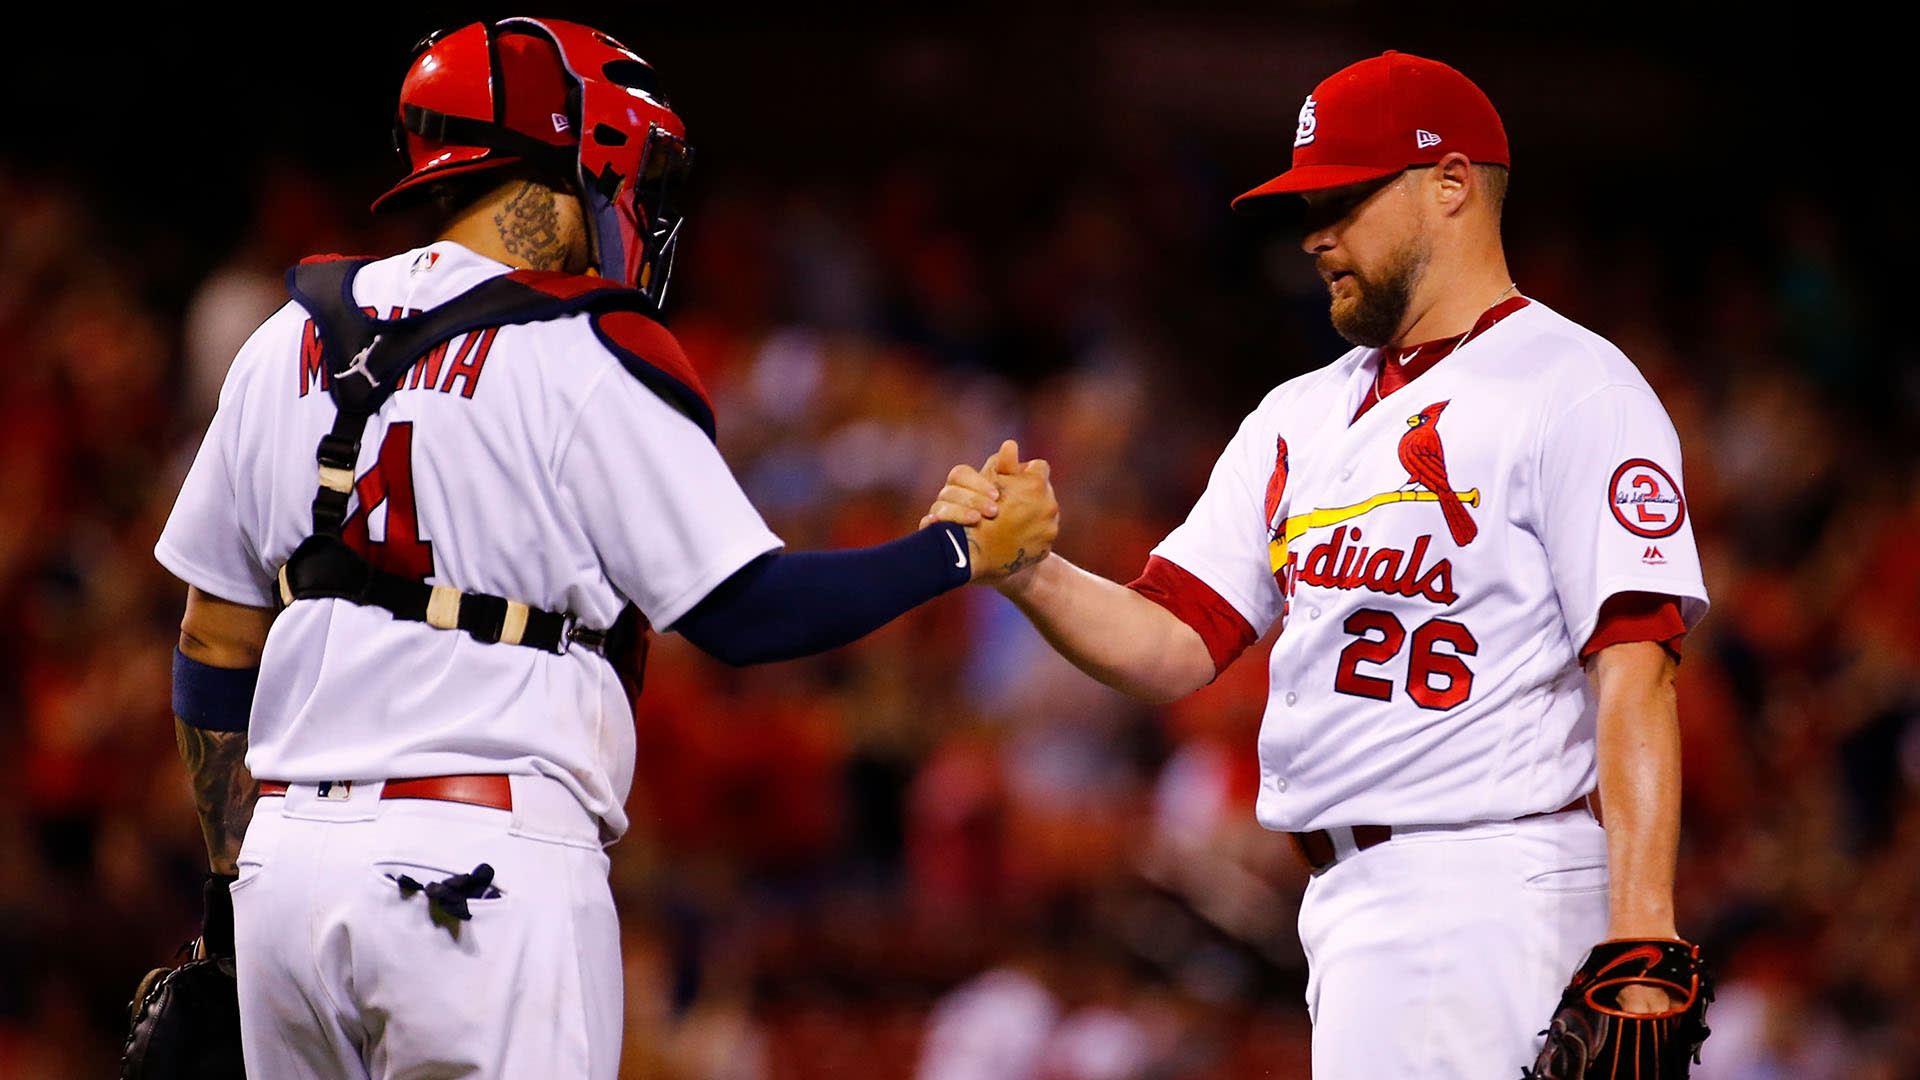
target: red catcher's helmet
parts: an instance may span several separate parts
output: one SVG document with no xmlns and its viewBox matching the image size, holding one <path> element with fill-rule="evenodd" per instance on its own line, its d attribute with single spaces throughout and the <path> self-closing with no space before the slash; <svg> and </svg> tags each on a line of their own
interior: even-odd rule
<svg viewBox="0 0 1920 1080">
<path fill-rule="evenodd" d="M 573 22 L 513 17 L 493 23 L 476 23 L 425 40 L 403 82 L 395 131 L 396 145 L 410 173 L 373 203 L 375 211 L 401 205 L 435 179 L 522 162 L 572 181 L 583 204 L 599 274 L 644 292 L 657 305 L 663 303 L 682 217 L 673 199 L 691 161 L 683 121 L 669 108 L 650 65 L 608 35 Z"/>
</svg>

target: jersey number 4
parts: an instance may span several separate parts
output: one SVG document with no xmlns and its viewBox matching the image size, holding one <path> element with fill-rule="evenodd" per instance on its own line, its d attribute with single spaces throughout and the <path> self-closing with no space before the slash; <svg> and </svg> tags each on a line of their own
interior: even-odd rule
<svg viewBox="0 0 1920 1080">
<path fill-rule="evenodd" d="M 343 525 L 342 537 L 347 544 L 377 568 L 422 581 L 434 572 L 432 542 L 420 538 L 411 467 L 412 422 L 395 422 L 387 428 L 375 466 L 356 481 L 355 492 L 360 505 Z M 369 520 L 372 511 L 384 503 L 386 507 L 384 540 L 371 540 Z"/>
<path fill-rule="evenodd" d="M 1470 698 L 1474 675 L 1459 657 L 1477 655 L 1478 643 L 1466 626 L 1456 621 L 1434 618 L 1413 631 L 1406 689 L 1408 696 L 1423 709 L 1449 710 Z M 1358 638 L 1342 650 L 1334 688 L 1340 693 L 1385 701 L 1392 700 L 1394 685 L 1389 679 L 1359 674 L 1359 664 L 1383 665 L 1395 658 L 1409 637 L 1403 625 L 1393 613 L 1375 609 L 1361 609 L 1348 617 L 1342 629 Z M 1452 651 L 1442 652 L 1435 648 L 1444 642 Z M 1436 678 L 1444 684 L 1435 687 Z"/>
</svg>

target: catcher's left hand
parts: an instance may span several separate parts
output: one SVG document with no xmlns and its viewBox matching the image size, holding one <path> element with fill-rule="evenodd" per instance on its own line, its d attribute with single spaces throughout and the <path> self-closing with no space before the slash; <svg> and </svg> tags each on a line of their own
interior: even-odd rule
<svg viewBox="0 0 1920 1080">
<path fill-rule="evenodd" d="M 204 887 L 205 917 L 202 933 L 191 958 L 177 968 L 150 971 L 139 984 L 131 1004 L 131 1026 L 123 1051 L 121 1080 L 244 1080 L 234 962 L 232 906 L 228 888 L 234 877 L 210 873 Z"/>
<path fill-rule="evenodd" d="M 1685 1080 L 1709 1032 L 1703 1017 L 1713 993 L 1695 945 L 1670 938 L 1607 941 L 1593 948 L 1564 991 L 1545 1036 L 1546 1041 L 1533 1067 L 1523 1073 L 1523 1080 L 1584 1080 L 1588 1077 L 1636 1077 L 1645 1080 Z M 1656 1013 L 1633 1013 L 1620 1008 L 1620 992 L 1631 986 L 1646 986 L 1666 992 L 1672 1007 Z"/>
</svg>

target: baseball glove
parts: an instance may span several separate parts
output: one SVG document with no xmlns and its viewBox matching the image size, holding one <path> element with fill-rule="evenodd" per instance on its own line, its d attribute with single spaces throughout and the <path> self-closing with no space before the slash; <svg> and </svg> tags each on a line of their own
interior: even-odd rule
<svg viewBox="0 0 1920 1080">
<path fill-rule="evenodd" d="M 178 967 L 155 969 L 142 979 L 130 1004 L 131 1026 L 123 1051 L 121 1080 L 244 1080 L 233 950 L 233 914 L 228 888 L 234 877 L 210 873 L 203 889 L 205 916 L 201 938 L 193 944 L 192 957 Z"/>
<path fill-rule="evenodd" d="M 1633 1077 L 1642 1080 L 1685 1080 L 1709 1032 L 1703 1018 L 1713 991 L 1695 944 L 1668 939 L 1610 941 L 1594 946 L 1562 995 L 1533 1068 L 1523 1073 L 1523 1080 L 1577 1080 Z M 1634 983 L 1664 989 L 1677 1004 L 1667 1012 L 1640 1014 L 1621 1011 L 1616 1003 L 1621 989 Z"/>
</svg>

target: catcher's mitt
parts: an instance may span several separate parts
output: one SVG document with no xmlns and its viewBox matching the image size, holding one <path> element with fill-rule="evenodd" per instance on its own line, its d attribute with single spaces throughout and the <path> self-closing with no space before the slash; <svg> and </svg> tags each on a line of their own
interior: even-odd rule
<svg viewBox="0 0 1920 1080">
<path fill-rule="evenodd" d="M 1588 1078 L 1634 1077 L 1643 1080 L 1685 1080 L 1709 1032 L 1703 1018 L 1713 991 L 1694 944 L 1668 939 L 1610 941 L 1594 946 L 1562 995 L 1533 1068 L 1523 1073 L 1523 1080 L 1584 1080 Z M 1621 990 L 1636 983 L 1665 990 L 1677 1005 L 1666 1012 L 1638 1014 L 1621 1011 L 1616 1004 Z"/>
<path fill-rule="evenodd" d="M 228 886 L 234 878 L 210 874 L 203 891 L 207 911 L 202 933 L 191 958 L 178 967 L 155 969 L 142 979 L 130 1004 L 131 1026 L 123 1051 L 121 1080 L 244 1080 L 233 950 L 233 918 Z"/>
</svg>

